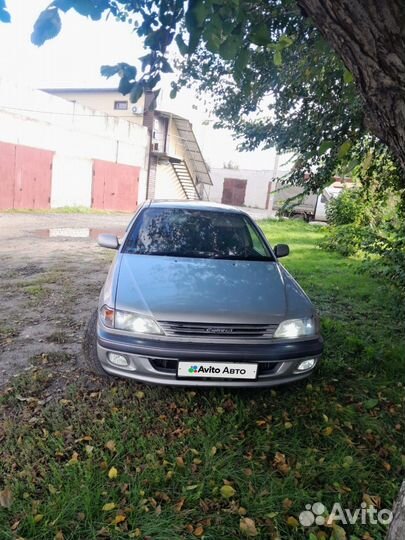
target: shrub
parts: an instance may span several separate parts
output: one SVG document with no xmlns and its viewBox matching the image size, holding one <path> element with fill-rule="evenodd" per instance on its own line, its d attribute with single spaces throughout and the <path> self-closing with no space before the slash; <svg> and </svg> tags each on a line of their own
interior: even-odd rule
<svg viewBox="0 0 405 540">
<path fill-rule="evenodd" d="M 395 197 L 387 193 L 383 195 L 375 189 L 365 189 L 360 186 L 350 190 L 345 190 L 336 198 L 329 202 L 327 210 L 327 217 L 329 225 L 321 245 L 324 249 L 336 251 L 345 256 L 349 256 L 359 253 L 364 257 L 366 267 L 374 274 L 389 280 L 405 292 L 405 224 Z"/>
<path fill-rule="evenodd" d="M 332 199 L 328 202 L 326 212 L 328 224 L 335 226 L 339 226 L 351 224 L 361 221 L 362 215 L 364 211 L 362 202 L 358 190 L 354 188 L 355 189 L 346 189 L 341 192 L 338 197 Z"/>
</svg>

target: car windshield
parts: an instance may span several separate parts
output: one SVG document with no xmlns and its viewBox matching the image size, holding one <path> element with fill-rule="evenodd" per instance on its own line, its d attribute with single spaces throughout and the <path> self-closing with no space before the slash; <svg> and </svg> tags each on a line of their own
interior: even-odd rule
<svg viewBox="0 0 405 540">
<path fill-rule="evenodd" d="M 274 261 L 272 255 L 250 218 L 239 213 L 192 209 L 174 208 L 149 207 L 143 211 L 135 222 L 127 237 L 123 250 L 124 253 L 163 256 L 249 260 Z"/>
</svg>

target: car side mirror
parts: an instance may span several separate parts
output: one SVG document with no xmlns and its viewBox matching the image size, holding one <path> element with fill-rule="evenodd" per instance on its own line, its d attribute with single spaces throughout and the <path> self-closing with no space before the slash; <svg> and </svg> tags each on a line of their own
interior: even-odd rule
<svg viewBox="0 0 405 540">
<path fill-rule="evenodd" d="M 284 257 L 289 255 L 289 246 L 285 244 L 277 244 L 274 249 L 275 254 L 277 258 L 279 258 Z"/>
<path fill-rule="evenodd" d="M 99 246 L 111 249 L 118 249 L 119 245 L 118 237 L 112 234 L 103 233 L 103 234 L 98 235 L 97 241 L 99 245 Z"/>
</svg>

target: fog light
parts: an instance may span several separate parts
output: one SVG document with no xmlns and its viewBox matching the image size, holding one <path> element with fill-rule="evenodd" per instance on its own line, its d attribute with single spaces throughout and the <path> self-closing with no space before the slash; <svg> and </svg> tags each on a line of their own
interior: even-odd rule
<svg viewBox="0 0 405 540">
<path fill-rule="evenodd" d="M 300 363 L 297 368 L 298 371 L 305 371 L 311 369 L 315 366 L 316 362 L 316 360 L 314 359 L 307 359 L 309 360 L 305 360 Z"/>
<path fill-rule="evenodd" d="M 109 360 L 112 364 L 123 367 L 128 367 L 129 363 L 127 359 L 124 356 L 114 353 L 109 352 L 108 355 Z"/>
</svg>

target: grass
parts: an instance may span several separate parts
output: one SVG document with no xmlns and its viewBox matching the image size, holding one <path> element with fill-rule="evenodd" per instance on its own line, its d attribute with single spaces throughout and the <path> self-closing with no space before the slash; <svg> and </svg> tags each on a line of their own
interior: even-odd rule
<svg viewBox="0 0 405 540">
<path fill-rule="evenodd" d="M 56 375 L 50 362 L 16 379 L 1 397 L 4 417 L 0 425 L 0 468 L 2 481 L 0 499 L 8 507 L 0 508 L 0 538 L 88 540 L 98 538 L 171 540 L 203 537 L 208 540 L 226 540 L 251 537 L 276 540 L 366 539 L 383 540 L 387 528 L 382 525 L 345 525 L 342 529 L 317 525 L 304 529 L 297 519 L 307 503 L 321 502 L 330 510 L 335 502 L 354 511 L 363 500 L 390 509 L 402 479 L 404 460 L 404 364 L 405 350 L 403 305 L 394 289 L 360 271 L 360 262 L 320 250 L 317 245 L 324 232 L 319 228 L 296 222 L 262 222 L 262 226 L 272 243 L 290 243 L 291 254 L 284 262 L 316 304 L 321 314 L 326 347 L 324 361 L 310 382 L 271 390 L 254 391 L 190 390 L 140 386 L 119 380 L 108 383 L 83 376 L 50 402 L 44 398 Z"/>
</svg>

